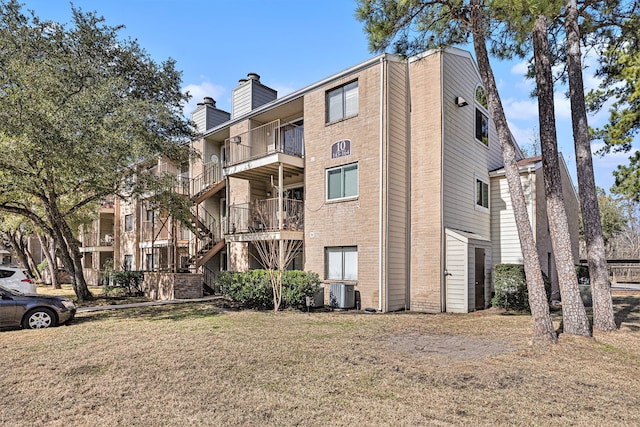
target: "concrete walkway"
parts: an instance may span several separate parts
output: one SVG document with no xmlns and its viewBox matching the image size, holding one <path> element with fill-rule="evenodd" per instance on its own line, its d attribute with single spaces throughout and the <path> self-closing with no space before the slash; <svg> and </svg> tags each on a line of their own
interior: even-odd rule
<svg viewBox="0 0 640 427">
<path fill-rule="evenodd" d="M 210 301 L 223 298 L 221 295 L 214 295 L 212 296 L 206 296 L 201 298 L 187 299 L 164 300 L 160 300 L 136 303 L 127 304 L 99 305 L 101 306 L 78 307 L 76 313 L 94 312 L 111 310 L 132 308 L 173 304 L 200 302 Z"/>
</svg>

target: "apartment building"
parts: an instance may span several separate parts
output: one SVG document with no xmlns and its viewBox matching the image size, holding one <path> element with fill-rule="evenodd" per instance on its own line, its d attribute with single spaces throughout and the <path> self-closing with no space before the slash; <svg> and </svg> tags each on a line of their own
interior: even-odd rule
<svg viewBox="0 0 640 427">
<path fill-rule="evenodd" d="M 115 198 L 111 197 L 102 201 L 96 215 L 96 219 L 90 224 L 81 227 L 79 233 L 80 251 L 83 256 L 83 271 L 88 284 L 100 285 L 105 283 L 104 272 L 105 268 L 113 268 L 115 233 L 118 229 L 115 225 L 114 221 L 115 217 Z"/>
<path fill-rule="evenodd" d="M 384 312 L 405 309 L 430 312 L 466 312 L 488 307 L 492 290 L 492 268 L 495 263 L 523 262 L 502 166 L 501 152 L 476 65 L 469 52 L 454 48 L 430 52 L 408 59 L 385 53 L 280 98 L 253 73 L 240 80 L 232 95 L 232 113 L 219 110 L 211 98 L 205 98 L 191 116 L 202 136 L 192 144 L 202 157 L 189 165 L 188 187 L 198 234 L 183 237 L 189 253 L 184 266 L 205 274 L 205 284 L 220 270 L 242 271 L 261 267 L 256 245 L 266 241 L 303 243 L 289 268 L 317 272 L 325 283 L 326 303 L 333 283 L 350 285 L 356 291 L 358 306 Z M 524 159 L 520 152 L 522 179 L 545 270 L 553 275 L 553 259 L 550 248 L 539 159 Z M 144 241 L 118 238 L 114 256 L 133 268 L 145 267 Z M 142 208 L 131 206 L 115 221 L 116 229 L 127 230 L 127 215 L 145 219 Z M 568 212 L 577 217 L 577 202 L 568 174 L 564 170 Z M 577 218 L 570 218 L 572 237 L 577 251 Z M 167 238 L 168 259 L 171 238 Z"/>
</svg>

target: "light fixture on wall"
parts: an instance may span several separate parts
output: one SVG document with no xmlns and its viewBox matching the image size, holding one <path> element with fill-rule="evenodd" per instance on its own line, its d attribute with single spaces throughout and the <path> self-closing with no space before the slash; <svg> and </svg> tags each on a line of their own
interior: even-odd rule
<svg viewBox="0 0 640 427">
<path fill-rule="evenodd" d="M 458 107 L 463 107 L 468 105 L 468 102 L 463 98 L 458 96 L 458 97 L 455 98 L 455 102 Z"/>
</svg>

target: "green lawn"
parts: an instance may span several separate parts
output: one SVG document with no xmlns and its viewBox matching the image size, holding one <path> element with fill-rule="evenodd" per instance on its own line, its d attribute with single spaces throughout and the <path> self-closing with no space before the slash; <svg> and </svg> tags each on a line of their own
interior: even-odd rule
<svg viewBox="0 0 640 427">
<path fill-rule="evenodd" d="M 465 315 L 401 313 L 384 315 L 349 312 L 282 313 L 224 310 L 218 301 L 79 314 L 72 325 L 43 330 L 13 330 L 0 332 L 0 358 L 3 362 L 3 373 L 0 377 L 0 425 L 92 426 L 279 425 L 639 425 L 640 416 L 640 296 L 615 297 L 621 331 L 585 339 L 561 335 L 559 344 L 536 349 L 531 346 L 531 319 L 525 315 L 506 315 L 494 309 Z"/>
</svg>

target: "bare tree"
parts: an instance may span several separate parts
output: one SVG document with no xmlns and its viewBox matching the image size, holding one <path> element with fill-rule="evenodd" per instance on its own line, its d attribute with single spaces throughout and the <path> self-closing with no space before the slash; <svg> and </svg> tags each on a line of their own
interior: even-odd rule
<svg viewBox="0 0 640 427">
<path fill-rule="evenodd" d="M 274 311 L 278 312 L 282 299 L 282 279 L 283 273 L 287 268 L 301 249 L 303 244 L 303 240 L 295 240 L 268 238 L 252 242 L 258 253 L 256 258 L 268 272 L 273 294 Z M 270 212 L 264 205 L 256 204 L 253 209 L 254 216 L 263 224 L 269 224 Z M 270 233 L 267 230 L 265 234 Z"/>
</svg>

